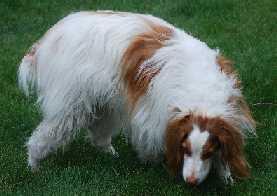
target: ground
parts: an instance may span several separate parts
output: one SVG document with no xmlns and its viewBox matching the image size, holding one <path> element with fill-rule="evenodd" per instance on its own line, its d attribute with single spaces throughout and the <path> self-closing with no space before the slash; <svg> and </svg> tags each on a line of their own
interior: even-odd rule
<svg viewBox="0 0 277 196">
<path fill-rule="evenodd" d="M 183 195 L 277 195 L 277 80 L 277 30 L 276 26 L 277 16 L 277 1 L 271 0 L 175 0 L 144 0 L 82 0 L 78 1 L 70 0 L 49 1 L 33 0 L 0 0 L 0 7 L 0 171 L 0 195 L 28 195 L 32 194 L 59 195 Z M 204 41 L 212 48 L 220 48 L 223 54 L 233 60 L 238 71 L 244 87 L 244 94 L 258 123 L 257 136 L 249 138 L 246 143 L 246 155 L 251 166 L 252 175 L 249 179 L 243 180 L 237 179 L 234 185 L 225 185 L 212 173 L 205 182 L 198 187 L 189 187 L 181 181 L 176 180 L 169 176 L 162 164 L 148 165 L 139 162 L 136 154 L 121 136 L 115 138 L 114 145 L 121 157 L 117 159 L 101 153 L 90 146 L 87 140 L 80 136 L 71 144 L 67 148 L 52 155 L 43 162 L 40 171 L 32 174 L 26 164 L 26 153 L 25 142 L 41 119 L 39 108 L 35 104 L 35 99 L 27 99 L 19 90 L 17 86 L 17 71 L 19 62 L 27 50 L 43 33 L 64 16 L 72 12 L 80 10 L 98 10 L 96 9 L 115 10 L 149 13 L 161 17 Z"/>
</svg>

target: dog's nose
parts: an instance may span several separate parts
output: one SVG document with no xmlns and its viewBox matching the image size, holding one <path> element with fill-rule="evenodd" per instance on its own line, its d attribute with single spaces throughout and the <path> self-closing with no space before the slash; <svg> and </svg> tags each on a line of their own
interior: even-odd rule
<svg viewBox="0 0 277 196">
<path fill-rule="evenodd" d="M 194 186 L 198 184 L 198 181 L 196 177 L 194 176 L 190 176 L 186 178 L 186 182 L 190 185 Z"/>
</svg>

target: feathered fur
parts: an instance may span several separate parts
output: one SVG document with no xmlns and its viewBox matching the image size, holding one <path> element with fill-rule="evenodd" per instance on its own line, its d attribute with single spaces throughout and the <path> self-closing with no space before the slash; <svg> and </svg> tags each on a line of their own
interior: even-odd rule
<svg viewBox="0 0 277 196">
<path fill-rule="evenodd" d="M 165 134 L 169 120 L 181 114 L 173 111 L 173 107 L 178 107 L 182 115 L 191 114 L 211 117 L 219 117 L 235 125 L 242 135 L 244 129 L 253 133 L 255 128 L 254 122 L 248 114 L 247 105 L 240 101 L 242 96 L 241 91 L 236 84 L 238 80 L 235 74 L 225 73 L 219 65 L 218 60 L 219 52 L 210 48 L 204 43 L 161 19 L 148 15 L 119 12 L 102 11 L 100 12 L 80 12 L 71 14 L 60 21 L 49 30 L 31 49 L 23 59 L 19 69 L 19 84 L 27 95 L 34 91 L 38 97 L 38 101 L 43 113 L 43 120 L 34 132 L 28 142 L 29 165 L 33 167 L 50 152 L 54 151 L 61 145 L 69 141 L 76 131 L 83 127 L 91 129 L 92 137 L 102 137 L 103 141 L 100 146 L 108 146 L 111 150 L 110 139 L 113 131 L 123 128 L 143 160 L 157 160 L 161 154 L 165 153 Z M 108 127 L 103 125 L 108 123 L 113 123 Z M 99 135 L 103 131 L 103 136 Z"/>
</svg>

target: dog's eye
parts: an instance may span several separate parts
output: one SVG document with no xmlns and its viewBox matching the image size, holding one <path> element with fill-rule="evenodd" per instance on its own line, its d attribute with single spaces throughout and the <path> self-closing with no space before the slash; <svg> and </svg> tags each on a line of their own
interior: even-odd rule
<svg viewBox="0 0 277 196">
<path fill-rule="evenodd" d="M 190 149 L 186 148 L 184 148 L 184 154 L 188 156 L 191 156 L 191 152 Z"/>
<path fill-rule="evenodd" d="M 181 148 L 180 152 L 188 156 L 191 156 L 191 145 L 189 140 L 188 139 L 188 133 L 186 133 L 182 138 L 180 148 Z"/>
<path fill-rule="evenodd" d="M 190 146 L 188 142 L 183 142 L 181 146 L 182 151 L 185 155 L 190 156 L 191 156 L 191 151 Z"/>
<path fill-rule="evenodd" d="M 188 133 L 187 133 L 183 136 L 182 141 L 184 142 L 188 137 Z"/>
<path fill-rule="evenodd" d="M 204 160 L 209 159 L 211 156 L 212 158 L 213 152 L 211 151 L 207 152 L 206 152 L 202 154 L 201 159 Z"/>
</svg>

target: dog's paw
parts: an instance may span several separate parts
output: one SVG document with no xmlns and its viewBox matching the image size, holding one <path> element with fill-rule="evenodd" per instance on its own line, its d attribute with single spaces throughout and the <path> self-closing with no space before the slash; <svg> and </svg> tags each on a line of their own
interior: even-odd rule
<svg viewBox="0 0 277 196">
<path fill-rule="evenodd" d="M 110 154 L 116 158 L 120 157 L 119 156 L 118 152 L 116 151 L 112 145 L 109 146 L 104 148 L 103 147 L 103 151 L 106 153 Z"/>
<path fill-rule="evenodd" d="M 28 161 L 28 167 L 32 170 L 30 171 L 34 173 L 37 172 L 39 168 L 38 165 L 38 160 L 33 158 L 29 156 Z"/>
</svg>

